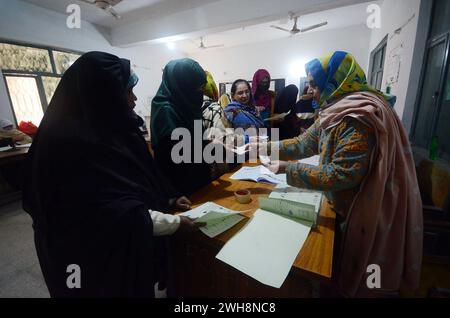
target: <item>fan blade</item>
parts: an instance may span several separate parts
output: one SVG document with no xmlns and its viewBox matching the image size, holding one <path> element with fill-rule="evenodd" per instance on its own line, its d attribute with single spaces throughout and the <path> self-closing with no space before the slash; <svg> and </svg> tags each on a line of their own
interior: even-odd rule
<svg viewBox="0 0 450 318">
<path fill-rule="evenodd" d="M 291 31 L 284 28 L 272 25 L 270 27 L 283 31 L 288 32 L 290 33 Z"/>
<path fill-rule="evenodd" d="M 308 27 L 305 28 L 300 30 L 300 32 L 306 32 L 320 27 L 324 26 L 328 24 L 328 22 L 324 22 L 319 24 L 318 24 Z"/>
<path fill-rule="evenodd" d="M 115 11 L 112 7 L 112 6 L 109 7 L 105 10 L 111 14 L 111 15 L 117 19 L 121 19 L 123 17 Z"/>
</svg>

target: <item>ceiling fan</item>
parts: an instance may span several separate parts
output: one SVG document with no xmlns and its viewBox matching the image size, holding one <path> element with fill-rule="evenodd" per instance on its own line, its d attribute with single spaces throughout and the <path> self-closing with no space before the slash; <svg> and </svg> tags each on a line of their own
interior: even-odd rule
<svg viewBox="0 0 450 318">
<path fill-rule="evenodd" d="M 224 45 L 217 45 L 209 46 L 205 46 L 203 39 L 203 37 L 200 37 L 200 44 L 198 48 L 203 50 L 213 48 L 224 47 Z"/>
<path fill-rule="evenodd" d="M 83 2 L 94 5 L 104 11 L 111 15 L 115 18 L 117 19 L 121 19 L 123 17 L 115 11 L 113 7 L 115 6 L 123 0 L 82 0 Z"/>
<path fill-rule="evenodd" d="M 328 22 L 327 21 L 314 25 L 301 29 L 299 29 L 297 25 L 299 17 L 297 16 L 291 16 L 291 21 L 293 18 L 294 22 L 294 25 L 292 29 L 290 30 L 283 28 L 278 26 L 272 25 L 270 27 L 283 31 L 288 32 L 292 35 L 297 35 L 295 34 L 306 32 L 314 29 L 319 28 L 328 24 Z"/>
</svg>

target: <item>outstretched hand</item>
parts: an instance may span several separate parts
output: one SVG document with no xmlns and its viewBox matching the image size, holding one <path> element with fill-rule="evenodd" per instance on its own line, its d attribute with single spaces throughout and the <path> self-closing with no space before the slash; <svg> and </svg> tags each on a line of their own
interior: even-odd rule
<svg viewBox="0 0 450 318">
<path fill-rule="evenodd" d="M 286 173 L 287 168 L 289 163 L 285 161 L 273 161 L 267 164 L 264 164 L 264 166 L 270 170 L 272 172 L 276 174 L 281 174 Z"/>
<path fill-rule="evenodd" d="M 185 210 L 190 210 L 192 204 L 188 198 L 184 196 L 177 198 L 174 204 L 174 206 L 176 209 Z"/>
</svg>

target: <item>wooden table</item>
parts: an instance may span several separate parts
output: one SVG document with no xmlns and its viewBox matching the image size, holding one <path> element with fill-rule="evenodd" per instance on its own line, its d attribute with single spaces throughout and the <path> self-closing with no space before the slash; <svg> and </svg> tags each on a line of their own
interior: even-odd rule
<svg viewBox="0 0 450 318">
<path fill-rule="evenodd" d="M 190 236 L 173 236 L 170 242 L 171 246 L 169 258 L 170 262 L 169 287 L 170 296 L 177 297 L 309 297 L 319 282 L 331 282 L 333 257 L 335 215 L 324 198 L 321 209 L 317 227 L 311 231 L 303 247 L 300 251 L 286 280 L 280 289 L 272 288 L 261 283 L 215 258 L 222 246 L 245 225 L 248 219 L 242 221 L 234 227 L 213 239 L 209 238 L 200 232 Z M 251 182 L 230 180 L 230 176 L 235 172 L 225 175 L 199 191 L 194 196 L 190 197 L 194 208 L 206 202 L 211 201 L 230 209 L 242 212 L 246 216 L 251 217 L 255 211 L 259 208 L 258 197 L 267 197 L 275 186 Z M 234 197 L 234 192 L 241 189 L 249 189 L 252 194 L 252 203 L 245 205 L 239 204 Z"/>
</svg>

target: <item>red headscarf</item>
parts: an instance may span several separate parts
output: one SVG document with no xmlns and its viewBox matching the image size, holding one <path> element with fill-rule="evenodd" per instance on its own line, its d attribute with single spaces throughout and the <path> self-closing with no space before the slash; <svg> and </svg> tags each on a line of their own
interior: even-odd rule
<svg viewBox="0 0 450 318">
<path fill-rule="evenodd" d="M 263 69 L 259 69 L 254 75 L 252 83 L 252 92 L 254 97 L 255 105 L 256 106 L 264 106 L 265 108 L 270 107 L 270 104 L 272 96 L 271 92 L 269 90 L 266 92 L 261 94 L 261 93 L 257 94 L 258 86 L 261 81 L 265 78 L 268 77 L 270 82 L 271 78 L 270 74 L 267 70 Z"/>
</svg>

